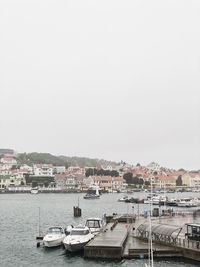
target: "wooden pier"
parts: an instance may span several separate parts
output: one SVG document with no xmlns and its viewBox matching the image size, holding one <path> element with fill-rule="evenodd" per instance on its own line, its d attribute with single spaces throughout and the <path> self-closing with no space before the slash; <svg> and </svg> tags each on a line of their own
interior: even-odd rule
<svg viewBox="0 0 200 267">
<path fill-rule="evenodd" d="M 108 258 L 117 259 L 122 258 L 124 249 L 125 247 L 126 241 L 130 227 L 130 224 L 122 223 L 117 223 L 116 225 L 113 223 L 109 223 L 104 231 L 98 235 L 84 247 L 84 257 L 93 258 Z"/>
<path fill-rule="evenodd" d="M 126 258 L 130 259 L 133 258 L 148 258 L 149 247 L 148 240 L 137 235 L 137 231 L 136 230 L 140 224 L 147 220 L 143 218 L 140 218 L 133 223 L 124 222 L 124 223 L 116 221 L 107 224 L 106 228 L 84 247 L 84 257 L 91 258 L 119 259 Z M 192 259 L 200 262 L 200 248 L 199 244 L 200 242 L 185 240 L 181 234 L 180 236 L 181 238 L 176 239 L 169 243 L 169 239 L 153 240 L 153 253 L 155 258 L 166 257 L 180 257 Z"/>
<path fill-rule="evenodd" d="M 129 235 L 127 239 L 126 245 L 123 254 L 123 258 L 147 258 L 148 256 L 149 249 L 148 248 L 149 246 L 147 242 L 137 238 L 131 235 Z M 156 244 L 154 242 L 153 247 L 153 251 L 154 257 L 158 257 L 156 258 L 163 257 L 178 257 L 182 256 L 181 251 L 172 247 L 166 245 Z"/>
</svg>

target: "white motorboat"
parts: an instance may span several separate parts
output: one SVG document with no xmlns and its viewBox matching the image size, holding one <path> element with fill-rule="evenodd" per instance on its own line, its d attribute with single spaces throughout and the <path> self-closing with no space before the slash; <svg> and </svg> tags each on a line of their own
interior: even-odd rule
<svg viewBox="0 0 200 267">
<path fill-rule="evenodd" d="M 99 187 L 94 185 L 94 186 L 89 187 L 87 192 L 85 196 L 84 195 L 84 199 L 99 199 L 100 197 L 100 189 Z"/>
<path fill-rule="evenodd" d="M 188 198 L 184 198 L 177 201 L 177 206 L 180 207 L 196 207 L 198 206 L 196 201 L 194 199 Z"/>
<path fill-rule="evenodd" d="M 100 218 L 88 218 L 86 221 L 85 226 L 87 226 L 92 234 L 97 235 L 103 228 L 105 224 L 104 223 L 102 219 Z"/>
<path fill-rule="evenodd" d="M 84 247 L 94 236 L 90 231 L 88 227 L 84 226 L 85 227 L 77 226 L 79 227 L 74 227 L 71 232 L 68 236 L 64 238 L 63 243 L 65 247 L 65 249 L 71 252 L 74 252 L 79 251 L 84 249 Z"/>
<path fill-rule="evenodd" d="M 61 227 L 52 227 L 48 229 L 48 233 L 44 236 L 43 241 L 43 245 L 46 247 L 56 247 L 62 245 L 63 241 L 66 236 L 64 229 Z"/>
<path fill-rule="evenodd" d="M 161 204 L 161 205 L 166 203 L 167 201 L 167 197 L 163 195 L 159 196 L 161 195 L 154 195 L 151 197 L 152 196 L 148 196 L 146 200 L 144 200 L 144 204 L 150 204 L 151 201 L 153 205 L 157 205 Z"/>
<path fill-rule="evenodd" d="M 123 196 L 122 198 L 118 199 L 118 202 L 126 202 L 127 199 L 128 201 L 128 196 Z"/>
<path fill-rule="evenodd" d="M 149 195 L 148 195 L 146 199 L 144 199 L 144 204 L 157 203 L 159 203 L 159 200 L 160 196 L 154 193 L 153 193 Z"/>
<path fill-rule="evenodd" d="M 39 191 L 38 187 L 34 187 L 36 188 L 31 188 L 31 194 L 38 194 L 39 192 Z"/>
</svg>

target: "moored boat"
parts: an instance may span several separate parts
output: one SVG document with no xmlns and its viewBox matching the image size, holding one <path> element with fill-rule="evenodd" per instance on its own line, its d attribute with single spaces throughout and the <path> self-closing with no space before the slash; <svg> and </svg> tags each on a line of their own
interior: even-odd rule
<svg viewBox="0 0 200 267">
<path fill-rule="evenodd" d="M 66 236 L 64 229 L 61 227 L 50 227 L 48 230 L 47 234 L 45 235 L 43 239 L 43 243 L 44 247 L 56 247 L 62 245 L 62 243 L 64 239 Z"/>
<path fill-rule="evenodd" d="M 79 251 L 84 249 L 84 247 L 94 236 L 90 231 L 88 227 L 86 226 L 83 227 L 79 226 L 78 227 L 74 227 L 71 232 L 68 236 L 64 238 L 63 242 L 65 249 L 71 252 L 74 252 Z"/>
<path fill-rule="evenodd" d="M 38 187 L 34 187 L 36 188 L 31 188 L 31 194 L 38 194 L 39 192 L 39 191 Z"/>
<path fill-rule="evenodd" d="M 198 206 L 195 200 L 190 198 L 184 198 L 177 201 L 177 206 L 180 207 L 197 207 Z"/>
<path fill-rule="evenodd" d="M 84 199 L 99 199 L 100 197 L 100 188 L 97 186 L 93 186 L 89 187 L 87 192 L 85 196 L 84 195 Z"/>
<path fill-rule="evenodd" d="M 126 202 L 126 201 L 128 198 L 128 196 L 124 196 L 120 198 L 119 197 L 118 202 Z"/>
<path fill-rule="evenodd" d="M 104 225 L 105 225 L 103 220 L 100 218 L 88 218 L 86 221 L 85 226 L 89 228 L 89 229 L 92 234 L 96 235 L 101 231 L 103 230 Z"/>
</svg>

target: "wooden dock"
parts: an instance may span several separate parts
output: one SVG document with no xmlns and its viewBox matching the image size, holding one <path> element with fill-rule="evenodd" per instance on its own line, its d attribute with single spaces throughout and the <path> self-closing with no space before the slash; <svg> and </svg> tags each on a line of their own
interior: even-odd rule
<svg viewBox="0 0 200 267">
<path fill-rule="evenodd" d="M 136 230 L 141 223 L 145 223 L 146 219 L 144 218 L 139 218 L 135 222 L 129 223 L 115 221 L 106 225 L 106 229 L 95 237 L 95 238 L 86 245 L 84 249 L 84 257 L 91 258 L 119 259 L 126 258 L 130 259 L 133 258 L 144 258 L 148 257 L 149 247 L 148 240 L 138 236 Z M 180 237 L 172 242 L 164 241 L 153 240 L 153 254 L 155 258 L 166 257 L 182 257 L 195 260 L 200 262 L 200 242 L 196 241 L 186 240 L 184 236 L 180 235 Z"/>
<path fill-rule="evenodd" d="M 148 248 L 149 246 L 147 242 L 139 239 L 131 235 L 129 235 L 125 246 L 123 254 L 123 258 L 144 258 L 148 257 L 149 248 L 148 250 Z M 156 244 L 154 242 L 153 247 L 153 251 L 154 257 L 178 257 L 182 256 L 181 251 L 172 247 L 166 245 Z"/>
<path fill-rule="evenodd" d="M 148 257 L 148 244 L 146 241 L 139 239 L 135 237 L 131 234 L 131 224 L 119 223 L 112 229 L 113 224 L 109 223 L 106 228 L 106 231 L 101 233 L 97 236 L 84 247 L 84 257 L 91 258 L 108 258 L 112 259 L 131 258 L 143 258 Z M 153 244 L 154 257 L 178 257 L 182 256 L 180 249 L 176 249 L 173 247 L 161 244 Z"/>
<path fill-rule="evenodd" d="M 128 232 L 130 228 L 130 224 L 121 223 L 117 223 L 114 228 L 112 223 L 109 223 L 106 227 L 105 231 L 104 231 L 98 235 L 84 247 L 84 257 L 93 258 L 108 258 L 117 259 L 122 258 L 124 249 L 128 235 Z"/>
</svg>

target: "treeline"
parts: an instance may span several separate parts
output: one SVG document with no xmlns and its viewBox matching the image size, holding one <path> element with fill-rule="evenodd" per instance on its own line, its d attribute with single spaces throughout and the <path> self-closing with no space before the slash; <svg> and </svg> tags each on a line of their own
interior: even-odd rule
<svg viewBox="0 0 200 267">
<path fill-rule="evenodd" d="M 125 173 L 123 176 L 123 177 L 125 180 L 127 184 L 142 185 L 146 185 L 146 186 L 150 185 L 150 182 L 149 181 L 145 181 L 141 178 L 137 176 L 133 176 L 133 174 L 131 173 Z"/>
<path fill-rule="evenodd" d="M 92 159 L 84 157 L 76 157 L 60 156 L 56 156 L 49 153 L 40 153 L 34 152 L 32 153 L 19 153 L 17 157 L 19 164 L 26 164 L 30 165 L 38 163 L 45 164 L 51 164 L 55 166 L 64 166 L 67 168 L 71 166 L 78 166 L 83 167 L 88 166 L 88 167 L 105 165 L 109 165 L 114 166 L 112 165 L 117 165 L 117 163 L 100 159 Z"/>
<path fill-rule="evenodd" d="M 108 176 L 117 177 L 119 176 L 119 172 L 115 170 L 110 170 L 98 169 L 94 168 L 90 168 L 86 170 L 85 176 L 87 177 L 96 175 L 99 176 Z"/>
<path fill-rule="evenodd" d="M 51 164 L 57 166 L 67 166 L 66 162 L 62 159 L 49 153 L 40 153 L 34 152 L 32 153 L 22 153 L 18 154 L 17 160 L 22 164 L 26 164 L 30 165 L 35 164 Z"/>
<path fill-rule="evenodd" d="M 56 182 L 55 181 L 53 177 L 37 177 L 31 176 L 28 174 L 25 175 L 26 184 L 31 185 L 33 187 L 40 186 L 38 185 L 47 187 L 51 184 Z"/>
</svg>

